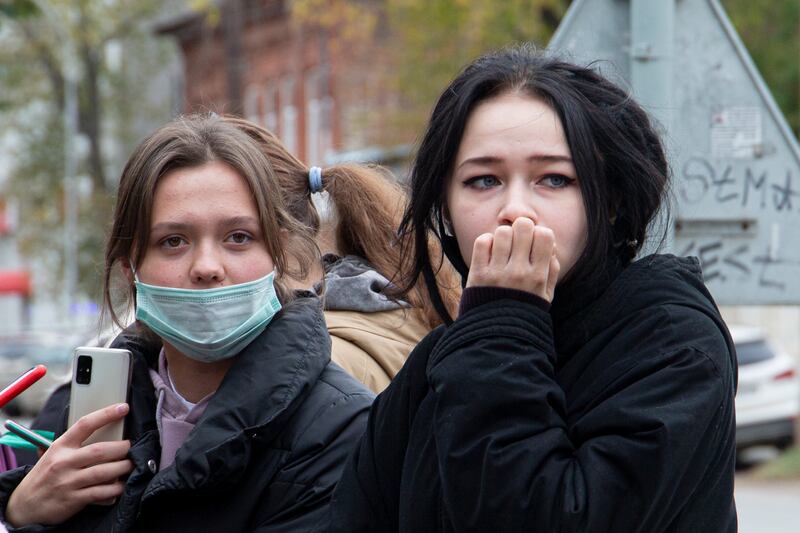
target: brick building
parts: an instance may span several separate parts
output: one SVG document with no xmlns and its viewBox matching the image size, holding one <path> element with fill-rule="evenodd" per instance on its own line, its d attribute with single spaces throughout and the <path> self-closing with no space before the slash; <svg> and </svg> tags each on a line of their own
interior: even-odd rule
<svg viewBox="0 0 800 533">
<path fill-rule="evenodd" d="M 299 24 L 292 20 L 287 0 L 221 0 L 216 16 L 205 13 L 188 12 L 161 22 L 157 27 L 157 33 L 176 39 L 183 56 L 185 111 L 213 111 L 239 114 L 275 132 L 292 152 L 309 164 L 325 164 L 337 159 L 336 154 L 357 150 L 366 155 L 363 159 L 387 161 L 387 155 L 405 155 L 404 149 L 385 151 L 379 147 L 397 145 L 396 139 L 387 139 L 380 127 L 379 113 L 371 112 L 384 107 L 389 99 L 380 89 L 382 69 L 387 68 L 375 55 L 375 49 L 348 47 L 329 29 Z"/>
</svg>

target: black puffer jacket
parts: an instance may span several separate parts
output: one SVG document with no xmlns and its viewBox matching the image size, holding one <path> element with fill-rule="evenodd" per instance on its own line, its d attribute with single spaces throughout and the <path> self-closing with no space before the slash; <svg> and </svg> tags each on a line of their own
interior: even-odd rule
<svg viewBox="0 0 800 533">
<path fill-rule="evenodd" d="M 330 342 L 317 297 L 301 297 L 288 305 L 256 340 L 239 355 L 192 433 L 178 451 L 173 465 L 160 472 L 154 471 L 161 455 L 155 416 L 156 398 L 147 367 L 156 364 L 157 351 L 141 352 L 142 345 L 131 339 L 126 346 L 135 353 L 128 428 L 133 445 L 129 455 L 135 465 L 123 495 L 113 507 L 89 506 L 56 530 L 62 531 L 207 531 L 234 532 L 243 531 L 294 532 L 311 531 L 324 513 L 347 456 L 363 431 L 372 394 L 330 360 Z M 0 475 L 0 503 L 3 512 L 9 495 L 27 469 L 21 469 Z M 34 531 L 40 528 L 33 526 L 19 531 Z"/>
<path fill-rule="evenodd" d="M 338 532 L 438 532 L 442 531 L 509 532 L 736 532 L 736 514 L 733 497 L 736 363 L 732 342 L 713 302 L 703 284 L 697 261 L 656 255 L 630 265 L 594 296 L 573 294 L 570 301 L 547 312 L 533 303 L 506 299 L 485 302 L 466 311 L 449 328 L 439 328 L 422 341 L 388 389 L 376 399 L 364 437 L 349 461 L 331 504 L 330 530 Z"/>
</svg>

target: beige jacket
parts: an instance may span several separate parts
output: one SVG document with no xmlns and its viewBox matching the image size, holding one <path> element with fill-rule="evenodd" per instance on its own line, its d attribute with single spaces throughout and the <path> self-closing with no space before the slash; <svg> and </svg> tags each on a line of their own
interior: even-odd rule
<svg viewBox="0 0 800 533">
<path fill-rule="evenodd" d="M 369 313 L 343 310 L 328 310 L 324 312 L 332 342 L 332 360 L 377 394 L 387 387 L 390 382 L 400 369 L 411 351 L 416 345 L 429 331 L 428 327 L 422 322 L 417 313 L 407 308 L 396 309 Z"/>
</svg>

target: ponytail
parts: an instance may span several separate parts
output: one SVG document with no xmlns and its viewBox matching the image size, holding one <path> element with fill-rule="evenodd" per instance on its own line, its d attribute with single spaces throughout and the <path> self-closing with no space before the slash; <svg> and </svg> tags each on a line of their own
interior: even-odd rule
<svg viewBox="0 0 800 533">
<path fill-rule="evenodd" d="M 327 192 L 336 213 L 333 231 L 337 251 L 341 255 L 354 255 L 363 258 L 395 286 L 402 288 L 395 291 L 386 288 L 383 293 L 390 298 L 404 298 L 421 317 L 428 327 L 432 328 L 442 323 L 439 312 L 434 308 L 444 306 L 453 314 L 457 308 L 459 287 L 458 276 L 445 259 L 435 276 L 412 275 L 411 249 L 400 242 L 397 231 L 407 202 L 407 194 L 396 182 L 389 171 L 379 166 L 350 164 L 341 164 L 321 169 L 322 191 Z M 254 139 L 262 148 L 279 183 L 287 210 L 291 216 L 309 228 L 318 237 L 321 230 L 320 216 L 313 203 L 309 176 L 310 168 L 290 153 L 274 134 L 244 119 L 228 116 L 223 119 L 230 122 Z M 443 301 L 434 306 L 431 302 L 424 277 L 429 277 L 438 284 Z M 440 250 L 430 249 L 431 256 L 443 257 Z M 315 175 L 315 186 L 319 185 Z"/>
<path fill-rule="evenodd" d="M 425 323 L 432 328 L 442 323 L 440 315 L 431 303 L 424 276 L 411 277 L 411 262 L 406 247 L 402 245 L 397 232 L 406 204 L 407 194 L 394 180 L 388 170 L 375 166 L 351 165 L 339 165 L 323 169 L 323 190 L 328 193 L 336 213 L 335 233 L 337 250 L 343 255 L 355 255 L 365 259 L 396 286 L 409 289 L 405 291 L 384 291 L 387 296 L 398 298 L 403 297 L 420 313 Z M 447 263 L 438 272 L 438 285 L 442 287 L 444 304 L 452 313 L 457 306 L 457 275 Z"/>
</svg>

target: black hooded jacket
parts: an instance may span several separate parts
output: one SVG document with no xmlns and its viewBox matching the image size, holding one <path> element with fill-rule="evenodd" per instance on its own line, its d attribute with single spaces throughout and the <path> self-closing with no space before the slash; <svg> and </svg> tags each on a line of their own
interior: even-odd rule
<svg viewBox="0 0 800 533">
<path fill-rule="evenodd" d="M 259 337 L 240 353 L 195 427 L 177 453 L 173 465 L 157 473 L 160 448 L 156 419 L 156 395 L 147 369 L 156 365 L 158 350 L 148 349 L 135 337 L 115 343 L 135 353 L 130 402 L 131 410 L 126 422 L 132 445 L 129 456 L 135 464 L 122 495 L 114 506 L 91 505 L 54 530 L 119 532 L 132 530 L 152 532 L 201 531 L 237 532 L 241 531 L 294 532 L 312 530 L 326 510 L 345 461 L 363 431 L 373 394 L 330 361 L 330 343 L 319 300 L 315 297 L 301 297 L 286 306 Z M 30 466 L 0 475 L 0 508 L 4 512 L 9 496 Z M 39 531 L 41 526 L 29 526 L 17 531 Z"/>
<path fill-rule="evenodd" d="M 518 532 L 735 532 L 737 527 L 733 490 L 735 452 L 734 393 L 737 380 L 734 346 L 702 279 L 697 260 L 653 255 L 628 266 L 604 287 L 558 299 L 549 313 L 535 303 L 509 299 L 488 301 L 464 310 L 452 326 L 438 328 L 422 341 L 390 386 L 374 402 L 366 433 L 350 458 L 331 505 L 329 532 L 406 532 L 477 531 Z"/>
</svg>

